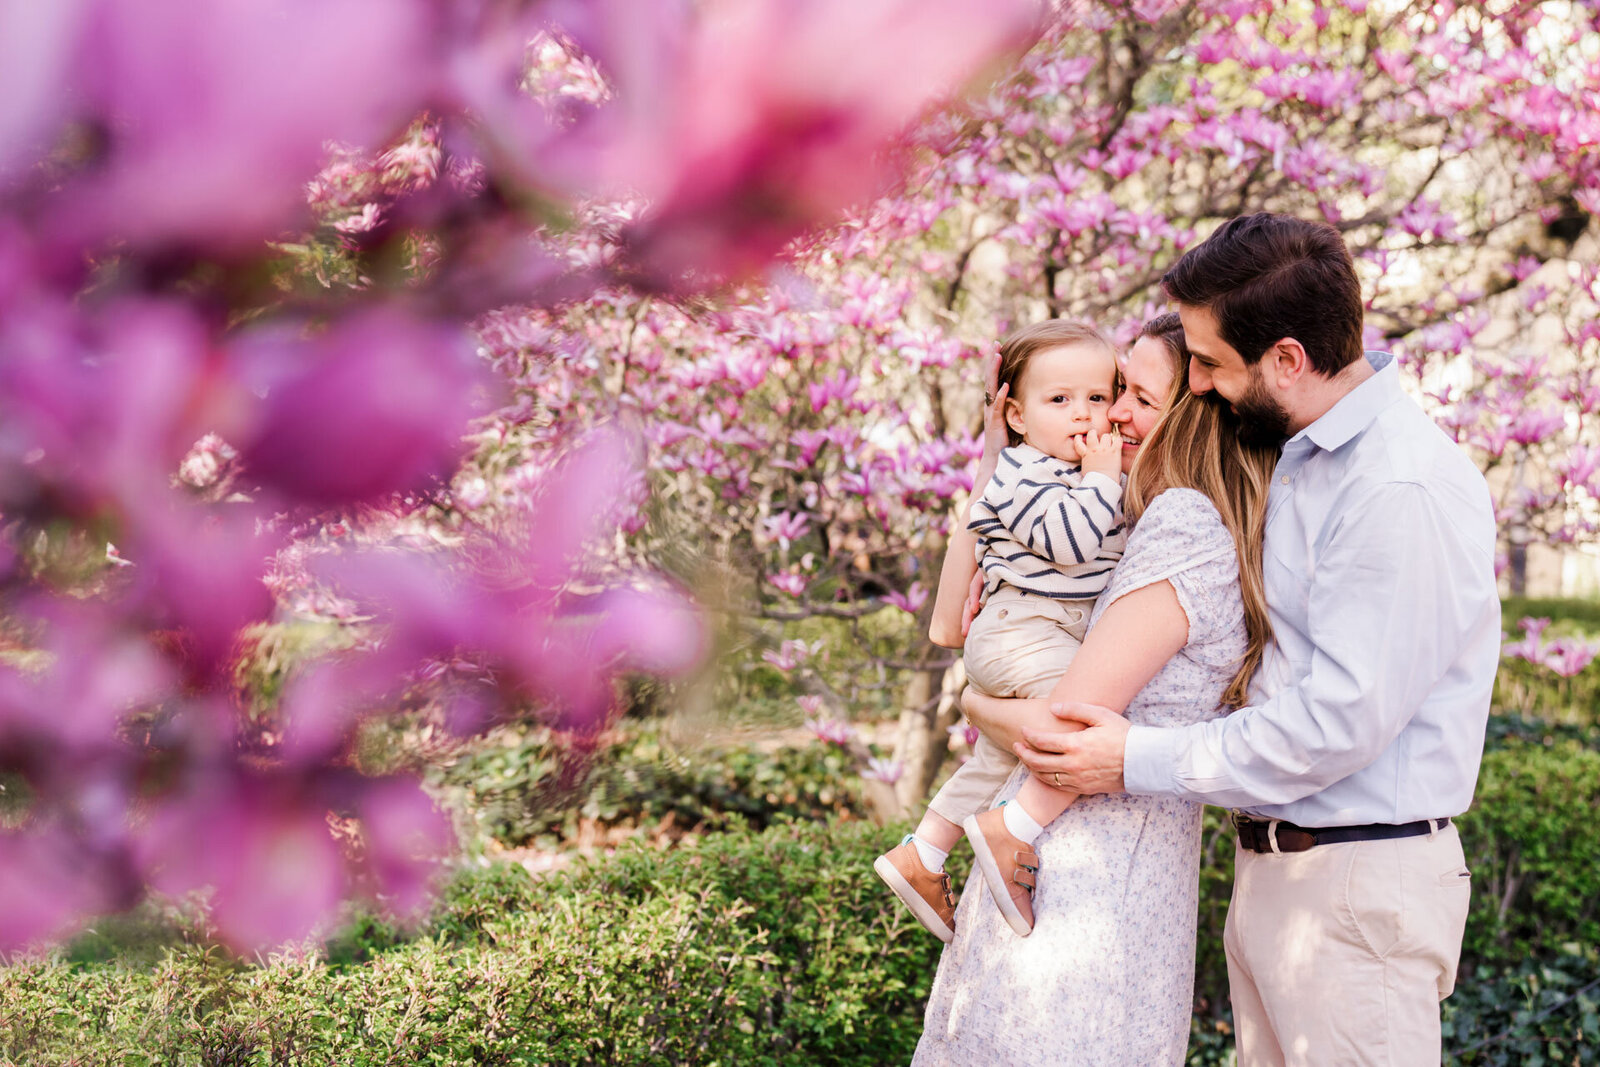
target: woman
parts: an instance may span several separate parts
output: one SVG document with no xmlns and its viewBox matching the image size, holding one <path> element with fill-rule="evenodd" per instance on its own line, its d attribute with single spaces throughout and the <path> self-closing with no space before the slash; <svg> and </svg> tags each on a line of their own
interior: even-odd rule
<svg viewBox="0 0 1600 1067">
<path fill-rule="evenodd" d="M 956 914 L 955 937 L 941 959 L 914 1065 L 1028 1063 L 1118 1067 L 1182 1063 L 1192 1002 L 1200 821 L 1199 806 L 1171 799 L 1114 795 L 1080 798 L 1035 843 L 1040 874 L 1033 901 L 1037 926 L 1026 940 L 1015 936 L 976 878 L 970 881 Z M 1187 356 L 1176 314 L 1147 323 L 1126 362 L 1127 387 L 1111 414 L 1126 439 L 1123 462 L 1130 475 L 1124 508 L 1133 529 L 1124 558 L 1096 606 L 1088 637 L 1050 699 L 1027 701 L 968 696 L 968 713 L 994 742 L 1011 747 L 1025 728 L 1060 729 L 1047 705 L 1069 697 L 1123 710 L 1134 721 L 1171 726 L 1211 718 L 1241 703 L 1269 632 L 1260 574 L 1267 489 L 1277 450 L 1240 446 L 1226 408 L 1189 393 L 1184 372 Z M 942 579 L 957 580 L 949 560 Z"/>
</svg>

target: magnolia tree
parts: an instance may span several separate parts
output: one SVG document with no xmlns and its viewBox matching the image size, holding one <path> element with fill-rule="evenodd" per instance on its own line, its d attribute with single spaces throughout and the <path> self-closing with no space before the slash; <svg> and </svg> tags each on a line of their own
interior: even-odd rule
<svg viewBox="0 0 1600 1067">
<path fill-rule="evenodd" d="M 681 670 L 698 656 L 704 630 L 684 593 L 614 550 L 617 528 L 629 524 L 645 438 L 581 403 L 490 490 L 446 482 L 470 444 L 519 425 L 496 362 L 524 386 L 535 367 L 577 356 L 552 334 L 490 315 L 488 359 L 467 324 L 497 306 L 608 308 L 627 293 L 689 294 L 739 283 L 840 207 L 881 194 L 903 161 L 893 145 L 935 94 L 959 85 L 1030 34 L 1038 13 L 1021 0 L 838 0 L 742 4 L 321 0 L 63 0 L 0 7 L 0 572 L 5 652 L 0 672 L 0 766 L 8 809 L 0 843 L 0 952 L 68 929 L 79 916 L 129 904 L 151 886 L 175 894 L 206 887 L 219 934 L 242 948 L 304 935 L 348 892 L 370 893 L 401 912 L 417 906 L 446 828 L 412 779 L 363 772 L 357 744 L 364 723 L 421 698 L 457 729 L 473 729 L 510 710 L 580 730 L 605 717 L 620 672 Z M 322 620 L 340 635 L 289 675 L 269 718 L 257 719 L 239 683 L 264 632 L 299 619 Z M 516 515 L 493 524 L 458 518 L 490 498 Z"/>
<path fill-rule="evenodd" d="M 972 106 L 934 116 L 906 148 L 915 175 L 907 188 L 796 247 L 790 268 L 759 285 L 689 302 L 614 286 L 572 305 L 504 308 L 484 318 L 480 336 L 509 376 L 514 400 L 469 477 L 488 516 L 517 493 L 518 473 L 580 427 L 608 421 L 641 427 L 650 455 L 624 549 L 636 558 L 719 576 L 707 601 L 755 655 L 793 675 L 819 737 L 856 747 L 867 775 L 896 785 L 890 809 L 917 801 L 938 769 L 952 721 L 953 659 L 923 638 L 949 517 L 972 486 L 981 358 L 1014 325 L 1048 315 L 1086 316 L 1128 342 L 1141 319 L 1164 307 L 1158 279 L 1175 258 L 1227 216 L 1264 209 L 1328 220 L 1346 236 L 1364 284 L 1370 345 L 1396 351 L 1414 391 L 1491 475 L 1514 587 L 1521 546 L 1534 535 L 1568 543 L 1592 538 L 1600 465 L 1596 243 L 1591 217 L 1600 207 L 1600 28 L 1591 7 L 1566 3 L 1392 4 L 1145 1 L 1073 3 L 1054 13 L 1038 44 Z M 889 752 L 860 745 L 849 724 L 887 682 L 902 686 L 900 729 Z M 826 671 L 795 620 L 839 619 Z M 601 212 L 587 228 L 598 260 L 627 247 Z"/>
</svg>

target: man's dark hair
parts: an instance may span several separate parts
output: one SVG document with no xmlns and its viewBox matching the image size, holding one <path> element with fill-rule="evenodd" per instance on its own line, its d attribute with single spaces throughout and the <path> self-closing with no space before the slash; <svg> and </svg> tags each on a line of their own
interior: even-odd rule
<svg viewBox="0 0 1600 1067">
<path fill-rule="evenodd" d="M 1259 213 L 1229 219 L 1199 246 L 1188 250 L 1161 280 L 1168 297 L 1180 304 L 1208 309 L 1216 318 L 1221 338 L 1237 351 L 1247 364 L 1255 364 L 1276 341 L 1292 337 L 1305 349 L 1314 372 L 1330 377 L 1362 356 L 1363 305 L 1352 259 L 1338 231 L 1329 225 L 1277 214 Z"/>
</svg>

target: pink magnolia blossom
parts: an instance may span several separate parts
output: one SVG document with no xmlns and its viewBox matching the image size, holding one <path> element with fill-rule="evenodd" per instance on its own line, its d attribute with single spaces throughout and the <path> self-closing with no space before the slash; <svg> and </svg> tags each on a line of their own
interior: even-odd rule
<svg viewBox="0 0 1600 1067">
<path fill-rule="evenodd" d="M 766 580 L 771 586 L 792 597 L 798 597 L 802 595 L 809 584 L 809 580 L 803 575 L 794 571 L 768 574 Z"/>
<path fill-rule="evenodd" d="M 345 320 L 324 333 L 302 340 L 271 331 L 245 337 L 235 346 L 235 358 L 266 399 L 243 433 L 241 450 L 248 473 L 298 500 L 325 505 L 345 501 L 365 501 L 406 489 L 420 488 L 447 473 L 463 453 L 468 420 L 484 409 L 490 382 L 461 331 L 393 309 L 374 309 Z"/>
<path fill-rule="evenodd" d="M 208 886 L 210 911 L 222 937 L 239 949 L 249 950 L 277 946 L 309 936 L 345 895 L 347 874 L 342 856 L 328 826 L 325 803 L 305 792 L 295 780 L 279 777 L 194 782 L 187 796 L 173 797 L 155 813 L 142 839 L 153 884 L 164 892 L 178 896 Z"/>
<path fill-rule="evenodd" d="M 953 724 L 946 729 L 952 740 L 970 747 L 976 744 L 980 731 L 969 722 L 962 721 Z"/>
<path fill-rule="evenodd" d="M 11 953 L 44 939 L 60 938 L 77 928 L 85 917 L 114 904 L 77 848 L 72 837 L 54 827 L 44 825 L 20 831 L 12 830 L 0 831 L 0 888 L 9 904 L 0 915 L 0 947 Z"/>
<path fill-rule="evenodd" d="M 1033 31 L 1037 8 L 1024 0 L 979 5 L 973 0 L 934 0 L 913 5 L 905 0 L 818 0 L 803 6 L 748 5 L 727 9 L 660 38 L 661 48 L 624 50 L 609 39 L 599 46 L 618 85 L 620 131 L 611 160 L 617 182 L 640 191 L 653 206 L 632 236 L 633 251 L 660 281 L 711 265 L 739 276 L 771 258 L 806 227 L 882 190 L 889 175 L 878 147 L 899 133 L 925 106 L 930 86 L 955 89 L 1001 49 L 1024 43 Z M 604 25 L 613 35 L 625 25 L 613 18 Z"/>
<path fill-rule="evenodd" d="M 174 240 L 214 242 L 237 248 L 240 242 L 270 236 L 302 217 L 304 183 L 316 172 L 328 140 L 368 144 L 395 134 L 428 98 L 437 80 L 436 29 L 425 5 L 408 0 L 352 0 L 330 6 L 310 0 L 244 0 L 220 5 L 197 0 L 165 0 L 161 4 L 97 3 L 80 31 L 74 79 L 89 90 L 75 100 L 102 110 L 115 130 L 104 167 L 83 176 L 74 208 L 54 220 L 62 232 L 87 240 L 114 233 L 141 242 Z"/>
<path fill-rule="evenodd" d="M 784 512 L 780 514 L 768 517 L 763 524 L 768 536 L 785 545 L 791 544 L 805 536 L 809 528 L 807 515 Z"/>
<path fill-rule="evenodd" d="M 837 719 L 814 719 L 808 718 L 805 722 L 805 728 L 811 731 L 820 741 L 841 746 L 847 745 L 856 735 L 856 729 L 848 723 Z"/>
<path fill-rule="evenodd" d="M 1548 644 L 1541 658 L 1542 664 L 1563 677 L 1572 677 L 1586 669 L 1600 653 L 1600 645 L 1571 637 L 1557 637 Z"/>
<path fill-rule="evenodd" d="M 903 593 L 896 591 L 886 594 L 883 599 L 887 603 L 909 614 L 915 615 L 927 601 L 928 595 L 928 590 L 922 586 L 920 582 L 913 582 L 909 588 Z"/>
<path fill-rule="evenodd" d="M 808 643 L 801 640 L 790 639 L 782 642 L 777 650 L 768 649 L 763 651 L 762 658 L 780 670 L 787 672 L 794 670 L 821 651 L 823 643 L 821 639 Z M 816 709 L 807 708 L 811 714 L 816 714 Z M 809 698 L 800 698 L 804 701 Z"/>
<path fill-rule="evenodd" d="M 902 763 L 892 759 L 877 757 L 869 757 L 867 767 L 861 771 L 861 777 L 893 785 L 904 775 L 904 767 Z"/>
</svg>

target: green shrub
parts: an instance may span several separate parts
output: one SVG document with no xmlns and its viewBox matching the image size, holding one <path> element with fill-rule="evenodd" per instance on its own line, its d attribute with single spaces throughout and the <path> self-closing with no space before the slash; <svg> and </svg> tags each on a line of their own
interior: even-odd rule
<svg viewBox="0 0 1600 1067">
<path fill-rule="evenodd" d="M 1506 629 L 1515 632 L 1519 620 L 1524 617 L 1549 618 L 1555 623 L 1570 623 L 1575 628 L 1585 632 L 1600 633 L 1600 598 L 1547 598 L 1507 597 L 1502 599 L 1502 618 Z"/>
<path fill-rule="evenodd" d="M 1526 959 L 1513 966 L 1482 966 L 1460 976 L 1455 994 L 1444 1003 L 1442 1021 L 1447 1065 L 1495 1067 L 1548 1067 L 1600 1064 L 1600 956 L 1593 945 L 1568 944 L 1546 949 L 1539 959 Z"/>
<path fill-rule="evenodd" d="M 915 1041 L 939 946 L 909 919 L 871 875 L 867 864 L 894 834 L 860 824 L 783 823 L 760 835 L 720 834 L 698 846 L 663 851 L 631 846 L 609 859 L 537 882 L 504 868 L 467 873 L 447 890 L 443 912 L 407 943 L 374 947 L 363 964 L 337 966 L 288 955 L 251 968 L 198 948 L 172 949 L 154 969 L 33 962 L 0 972 L 0 1055 L 22 1064 L 345 1064 L 872 1064 L 906 1058 Z"/>
<path fill-rule="evenodd" d="M 1473 906 L 1463 955 L 1470 964 L 1513 965 L 1563 942 L 1600 943 L 1600 834 L 1594 829 L 1600 816 L 1600 753 L 1567 739 L 1549 745 L 1509 738 L 1503 746 L 1485 753 L 1474 806 L 1459 822 L 1469 867 L 1473 872 Z"/>
<path fill-rule="evenodd" d="M 939 950 L 869 873 L 870 859 L 897 835 L 858 821 L 778 821 L 762 833 L 731 832 L 667 851 L 635 845 L 540 880 L 509 864 L 466 868 L 444 888 L 435 916 L 411 931 L 371 916 L 357 916 L 324 957 L 284 956 L 251 967 L 179 938 L 154 964 L 105 963 L 105 948 L 0 969 L 0 1063 L 135 1067 L 456 1064 L 852 1065 L 906 1062 L 915 1045 Z M 1574 740 L 1525 739 L 1513 723 L 1485 759 L 1478 804 L 1459 821 L 1476 888 L 1461 979 L 1444 1012 L 1450 1062 L 1466 1065 L 1600 1063 L 1597 848 L 1593 827 L 1600 796 L 1600 754 Z M 1199 955 L 1190 1067 L 1223 1067 L 1233 1061 L 1221 935 L 1229 885 L 1233 837 L 1224 812 L 1208 808 L 1204 820 Z M 968 852 L 958 848 L 952 873 L 960 885 Z"/>
<path fill-rule="evenodd" d="M 816 744 L 768 750 L 752 746 L 710 748 L 690 753 L 673 749 L 653 730 L 644 730 L 589 755 L 567 749 L 549 732 L 536 732 L 503 744 L 489 744 L 457 760 L 444 774 L 444 781 L 463 791 L 487 834 L 510 847 L 534 843 L 550 846 L 576 839 L 584 822 L 600 830 L 649 830 L 670 841 L 685 832 L 764 828 L 779 816 L 813 819 L 863 815 L 866 809 L 852 757 L 835 746 Z"/>
</svg>

